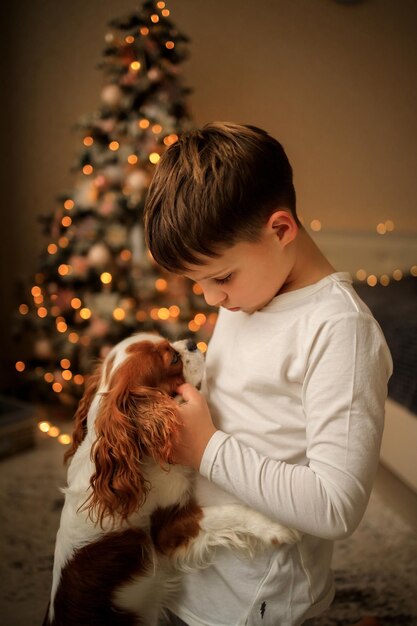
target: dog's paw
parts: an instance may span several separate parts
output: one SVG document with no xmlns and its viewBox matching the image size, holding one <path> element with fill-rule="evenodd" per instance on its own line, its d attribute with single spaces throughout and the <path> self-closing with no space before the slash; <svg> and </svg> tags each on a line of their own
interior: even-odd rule
<svg viewBox="0 0 417 626">
<path fill-rule="evenodd" d="M 277 546 L 284 544 L 293 544 L 298 542 L 301 540 L 302 534 L 298 531 L 294 529 L 284 527 L 280 525 L 274 525 L 271 529 L 271 536 L 270 541 L 272 545 Z"/>
</svg>

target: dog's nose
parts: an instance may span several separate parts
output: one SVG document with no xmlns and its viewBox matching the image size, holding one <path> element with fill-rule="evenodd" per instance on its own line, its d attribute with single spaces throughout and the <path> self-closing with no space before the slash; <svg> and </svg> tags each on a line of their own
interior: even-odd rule
<svg viewBox="0 0 417 626">
<path fill-rule="evenodd" d="M 188 341 L 187 339 L 186 347 L 188 351 L 193 352 L 198 350 L 197 344 L 191 339 L 189 339 Z"/>
</svg>

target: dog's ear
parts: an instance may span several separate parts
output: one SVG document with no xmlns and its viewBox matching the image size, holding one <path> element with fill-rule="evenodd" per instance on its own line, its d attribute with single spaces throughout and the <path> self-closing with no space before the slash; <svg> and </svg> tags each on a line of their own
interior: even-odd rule
<svg viewBox="0 0 417 626">
<path fill-rule="evenodd" d="M 102 372 L 102 365 L 100 364 L 86 382 L 85 390 L 82 398 L 79 403 L 77 410 L 74 416 L 74 427 L 72 435 L 72 442 L 70 447 L 66 452 L 64 456 L 64 462 L 66 463 L 74 454 L 85 437 L 86 433 L 87 420 L 88 412 L 99 385 Z"/>
<path fill-rule="evenodd" d="M 103 394 L 95 424 L 97 439 L 93 446 L 92 456 L 95 466 L 95 472 L 91 479 L 92 493 L 87 504 L 91 518 L 102 525 L 105 518 L 125 520 L 145 502 L 150 487 L 143 474 L 143 464 L 147 456 L 162 464 L 171 462 L 172 440 L 180 425 L 180 420 L 175 401 L 163 392 L 148 387 L 138 386 L 133 389 L 126 388 L 120 377 L 106 394 Z"/>
</svg>

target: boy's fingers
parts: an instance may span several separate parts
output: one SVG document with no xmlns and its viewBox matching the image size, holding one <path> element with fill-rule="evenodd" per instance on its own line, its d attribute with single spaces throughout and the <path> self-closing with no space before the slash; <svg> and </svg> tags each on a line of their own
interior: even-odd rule
<svg viewBox="0 0 417 626">
<path fill-rule="evenodd" d="M 193 398 L 196 394 L 198 395 L 199 393 L 195 387 L 188 383 L 183 384 L 177 388 L 177 392 L 183 397 L 185 401 L 188 401 Z"/>
</svg>

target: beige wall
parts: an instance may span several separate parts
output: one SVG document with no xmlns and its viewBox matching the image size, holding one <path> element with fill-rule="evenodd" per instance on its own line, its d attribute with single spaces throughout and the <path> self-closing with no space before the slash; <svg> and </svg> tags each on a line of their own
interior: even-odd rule
<svg viewBox="0 0 417 626">
<path fill-rule="evenodd" d="M 417 3 L 413 0 L 366 0 L 353 7 L 328 0 L 166 0 L 177 26 L 192 38 L 190 59 L 185 66 L 186 83 L 195 90 L 189 102 L 197 124 L 214 119 L 234 120 L 263 126 L 284 143 L 294 167 L 300 212 L 307 221 L 319 217 L 325 230 L 372 231 L 380 220 L 393 219 L 398 233 L 417 232 L 417 118 L 416 114 L 417 38 Z M 3 8 L 3 116 L 2 217 L 2 291 L 1 326 L 4 332 L 3 353 L 11 348 L 8 330 L 15 280 L 32 272 L 43 243 L 36 217 L 54 206 L 55 195 L 71 186 L 70 169 L 80 142 L 71 128 L 83 113 L 93 110 L 99 103 L 101 75 L 97 68 L 108 20 L 132 10 L 138 3 L 126 0 L 21 0 Z"/>
</svg>

